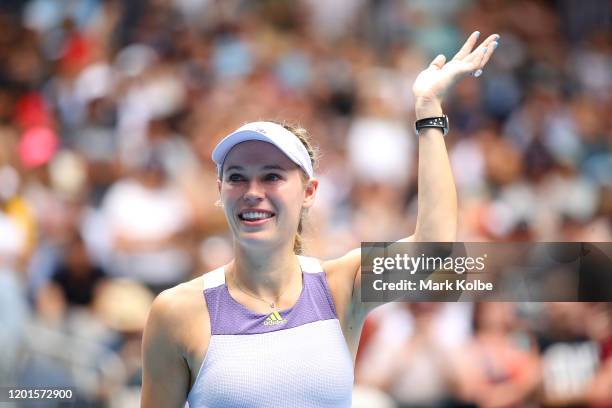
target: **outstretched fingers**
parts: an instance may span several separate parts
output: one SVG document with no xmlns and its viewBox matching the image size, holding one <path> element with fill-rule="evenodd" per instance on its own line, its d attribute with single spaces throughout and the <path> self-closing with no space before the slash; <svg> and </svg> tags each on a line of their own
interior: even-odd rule
<svg viewBox="0 0 612 408">
<path fill-rule="evenodd" d="M 441 69 L 444 65 L 446 61 L 446 57 L 444 55 L 440 54 L 433 59 L 429 66 L 429 68 L 432 68 Z"/>
<path fill-rule="evenodd" d="M 499 38 L 499 34 L 493 34 L 486 39 L 474 50 L 463 59 L 466 62 L 471 63 L 475 62 L 478 63 L 482 61 L 483 57 L 489 49 L 493 42 L 496 42 Z"/>
<path fill-rule="evenodd" d="M 497 47 L 500 36 L 497 34 L 493 34 L 483 41 L 481 45 L 479 46 L 462 60 L 467 64 L 466 68 L 468 72 L 472 72 L 473 75 L 477 77 L 482 74 L 482 69 L 486 64 Z"/>
<path fill-rule="evenodd" d="M 494 41 L 492 41 L 486 49 L 486 52 L 484 52 L 484 55 L 479 65 L 478 69 L 482 69 L 487 63 L 493 54 L 499 43 L 498 42 L 499 36 L 498 39 Z"/>
<path fill-rule="evenodd" d="M 480 35 L 480 31 L 474 31 L 468 38 L 462 47 L 459 51 L 453 58 L 453 60 L 460 60 L 469 55 L 472 50 L 476 44 L 477 41 Z"/>
</svg>

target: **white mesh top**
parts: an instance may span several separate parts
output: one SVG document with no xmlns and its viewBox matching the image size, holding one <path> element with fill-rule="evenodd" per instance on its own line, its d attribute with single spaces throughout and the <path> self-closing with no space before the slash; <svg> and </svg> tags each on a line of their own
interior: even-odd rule
<svg viewBox="0 0 612 408">
<path fill-rule="evenodd" d="M 264 315 L 253 313 L 232 298 L 227 289 L 224 272 L 222 268 L 206 274 L 204 296 L 209 311 L 212 335 L 207 353 L 188 397 L 189 408 L 233 407 L 350 407 L 353 383 L 353 363 L 340 326 L 324 273 L 316 259 L 300 257 L 303 274 L 303 288 L 296 304 L 288 309 Z"/>
</svg>

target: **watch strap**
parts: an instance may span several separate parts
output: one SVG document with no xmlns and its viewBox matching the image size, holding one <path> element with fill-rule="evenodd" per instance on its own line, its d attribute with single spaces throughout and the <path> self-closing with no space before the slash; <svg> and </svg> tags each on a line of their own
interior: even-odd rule
<svg viewBox="0 0 612 408">
<path fill-rule="evenodd" d="M 418 135 L 419 131 L 424 128 L 438 128 L 442 130 L 444 135 L 448 134 L 449 127 L 449 122 L 448 117 L 449 116 L 445 115 L 440 117 L 432 117 L 420 119 L 415 122 L 415 131 Z"/>
</svg>

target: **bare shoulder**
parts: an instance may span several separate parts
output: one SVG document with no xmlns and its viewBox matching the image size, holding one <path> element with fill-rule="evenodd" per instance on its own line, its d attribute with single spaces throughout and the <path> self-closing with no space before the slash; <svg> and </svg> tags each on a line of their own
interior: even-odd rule
<svg viewBox="0 0 612 408">
<path fill-rule="evenodd" d="M 323 262 L 323 269 L 325 272 L 327 281 L 341 322 L 345 321 L 353 299 L 355 287 L 360 282 L 356 281 L 360 275 L 361 249 L 357 248 L 349 252 L 341 257 Z"/>
<path fill-rule="evenodd" d="M 183 407 L 186 395 L 192 383 L 196 371 L 206 351 L 210 336 L 210 325 L 206 305 L 203 296 L 203 280 L 201 277 L 166 290 L 156 297 L 151 308 L 143 336 L 143 372 L 142 407 Z"/>
<path fill-rule="evenodd" d="M 169 323 L 171 327 L 178 328 L 184 320 L 189 320 L 192 315 L 197 312 L 201 313 L 206 306 L 203 300 L 203 282 L 201 277 L 191 281 L 183 283 L 162 292 L 155 298 L 150 311 L 149 320 L 154 319 L 161 323 Z"/>
<path fill-rule="evenodd" d="M 152 309 L 163 315 L 181 318 L 181 316 L 191 308 L 197 307 L 201 310 L 204 305 L 205 308 L 205 302 L 203 302 L 203 292 L 204 286 L 203 277 L 201 276 L 190 281 L 178 285 L 164 291 L 159 294 L 154 301 Z"/>
<path fill-rule="evenodd" d="M 194 327 L 203 328 L 203 326 L 208 326 L 208 320 L 206 304 L 203 297 L 203 279 L 200 277 L 178 285 L 162 292 L 156 297 L 151 308 L 147 325 L 155 327 L 157 331 L 165 332 L 168 338 L 176 345 L 178 349 L 185 349 L 189 346 L 184 342 L 189 341 Z M 206 330 L 200 330 L 200 332 L 206 332 Z"/>
</svg>

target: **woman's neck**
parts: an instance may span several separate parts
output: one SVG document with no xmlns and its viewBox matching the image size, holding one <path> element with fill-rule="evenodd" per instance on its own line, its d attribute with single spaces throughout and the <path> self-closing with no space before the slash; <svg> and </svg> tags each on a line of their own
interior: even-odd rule
<svg viewBox="0 0 612 408">
<path fill-rule="evenodd" d="M 237 279 L 239 284 L 258 296 L 269 298 L 275 298 L 281 295 L 291 285 L 297 281 L 301 282 L 301 269 L 299 261 L 292 249 L 272 254 L 262 254 L 244 250 L 244 248 L 236 247 L 234 260 L 229 264 L 229 272 L 233 279 Z"/>
</svg>

